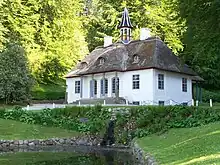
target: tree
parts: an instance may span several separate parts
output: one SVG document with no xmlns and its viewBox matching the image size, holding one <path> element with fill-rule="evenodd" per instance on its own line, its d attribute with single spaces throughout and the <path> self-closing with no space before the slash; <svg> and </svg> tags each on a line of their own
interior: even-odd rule
<svg viewBox="0 0 220 165">
<path fill-rule="evenodd" d="M 97 46 L 102 45 L 103 41 L 103 37 L 106 35 L 113 35 L 115 41 L 119 40 L 119 32 L 117 28 L 119 22 L 121 18 L 121 13 L 126 5 L 129 10 L 131 19 L 134 26 L 133 35 L 133 39 L 139 39 L 139 29 L 142 27 L 146 27 L 151 29 L 153 35 L 157 35 L 177 54 L 178 52 L 183 50 L 183 44 L 181 40 L 182 36 L 186 29 L 184 20 L 180 19 L 179 14 L 179 9 L 177 6 L 177 0 L 143 0 L 127 1 L 127 3 L 122 0 L 115 1 L 111 0 L 94 0 L 93 3 L 87 4 L 89 11 L 87 16 L 88 20 L 85 27 L 88 30 L 87 35 L 87 40 L 89 47 L 89 51 L 93 50 Z"/>
<path fill-rule="evenodd" d="M 0 70 L 0 98 L 5 99 L 6 104 L 10 102 L 23 100 L 27 100 L 30 96 L 30 90 L 33 83 L 28 67 L 28 64 L 25 52 L 23 48 L 19 45 L 14 43 L 9 43 L 6 47 L 4 51 L 0 53 L 0 63 L 1 61 Z"/>
<path fill-rule="evenodd" d="M 11 42 L 18 42 L 22 44 L 27 54 L 28 59 L 31 71 L 35 78 L 40 82 L 47 83 L 47 82 L 51 83 L 61 78 L 70 68 L 74 66 L 77 61 L 87 54 L 87 45 L 85 41 L 84 32 L 81 22 L 81 18 L 78 13 L 81 11 L 82 5 L 79 0 L 43 0 L 45 1 L 37 0 L 3 0 L 2 7 L 0 10 L 0 20 L 2 20 L 2 24 L 6 31 L 4 34 L 5 39 Z M 55 63 L 50 61 L 50 60 L 59 61 Z"/>
<path fill-rule="evenodd" d="M 219 89 L 220 83 L 220 47 L 219 49 L 220 41 L 220 23 L 219 25 L 220 19 L 220 0 L 190 0 L 192 1 L 184 0 L 179 0 L 179 6 L 181 17 L 186 20 L 187 30 L 184 36 L 183 42 L 185 43 L 185 48 L 182 54 L 182 56 L 188 64 L 192 66 L 205 80 L 204 87 L 211 89 Z"/>
</svg>

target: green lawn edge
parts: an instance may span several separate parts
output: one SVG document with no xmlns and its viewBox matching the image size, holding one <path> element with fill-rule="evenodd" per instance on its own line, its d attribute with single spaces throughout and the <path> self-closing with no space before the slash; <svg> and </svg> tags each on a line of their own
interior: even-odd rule
<svg viewBox="0 0 220 165">
<path fill-rule="evenodd" d="M 170 165 L 193 165 L 197 164 L 202 165 L 215 163 L 220 164 L 220 147 L 219 143 L 220 137 L 220 122 L 218 122 L 198 127 L 191 128 L 187 128 L 171 129 L 167 133 L 160 135 L 153 135 L 141 138 L 137 140 L 138 145 L 143 149 L 145 153 L 148 153 L 154 157 L 159 164 Z"/>
<path fill-rule="evenodd" d="M 80 133 L 75 131 L 52 127 L 48 127 L 32 124 L 28 124 L 16 121 L 3 119 L 0 119 L 0 139 L 5 140 L 17 140 L 36 139 L 40 139 L 59 138 L 67 138 L 74 137 L 80 135 Z"/>
</svg>

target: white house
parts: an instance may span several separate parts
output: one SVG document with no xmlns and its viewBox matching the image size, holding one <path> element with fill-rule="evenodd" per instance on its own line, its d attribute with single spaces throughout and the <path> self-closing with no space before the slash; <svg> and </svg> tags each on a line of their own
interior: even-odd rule
<svg viewBox="0 0 220 165">
<path fill-rule="evenodd" d="M 120 31 L 121 41 L 113 43 L 111 37 L 105 37 L 104 46 L 99 47 L 94 50 L 88 55 L 70 72 L 66 76 L 66 81 L 67 103 L 75 103 L 78 101 L 84 102 L 95 101 L 93 102 L 106 100 L 104 101 L 111 103 L 127 103 L 134 104 L 165 105 L 184 104 L 191 105 L 192 95 L 192 83 L 201 79 L 195 72 L 186 65 L 181 63 L 180 61 L 160 38 L 156 37 L 150 37 L 148 29 L 144 28 L 141 29 L 140 40 L 132 40 L 131 35 L 131 29 L 133 28 L 126 7 L 122 15 L 122 20 L 119 26 Z"/>
</svg>

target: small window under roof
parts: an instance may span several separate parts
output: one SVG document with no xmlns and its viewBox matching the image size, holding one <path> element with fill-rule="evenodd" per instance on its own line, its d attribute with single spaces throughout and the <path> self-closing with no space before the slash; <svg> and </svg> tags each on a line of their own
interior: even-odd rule
<svg viewBox="0 0 220 165">
<path fill-rule="evenodd" d="M 84 68 L 88 66 L 87 62 L 81 62 L 81 68 Z"/>
<path fill-rule="evenodd" d="M 140 59 L 138 55 L 136 54 L 134 55 L 133 56 L 133 63 L 138 63 Z"/>
<path fill-rule="evenodd" d="M 99 64 L 102 65 L 105 63 L 105 59 L 102 57 L 101 57 L 97 60 L 99 60 Z"/>
</svg>

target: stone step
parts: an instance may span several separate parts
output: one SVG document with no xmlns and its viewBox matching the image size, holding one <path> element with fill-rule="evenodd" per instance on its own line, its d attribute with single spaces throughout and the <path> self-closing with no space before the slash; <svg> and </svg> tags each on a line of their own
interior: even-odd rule
<svg viewBox="0 0 220 165">
<path fill-rule="evenodd" d="M 118 99 L 110 97 L 106 97 L 108 98 L 99 98 L 83 99 L 77 100 L 76 103 L 78 104 L 80 100 L 80 104 L 104 104 L 104 100 L 105 102 L 105 104 L 126 104 L 126 100 L 123 98 L 118 98 Z"/>
</svg>

